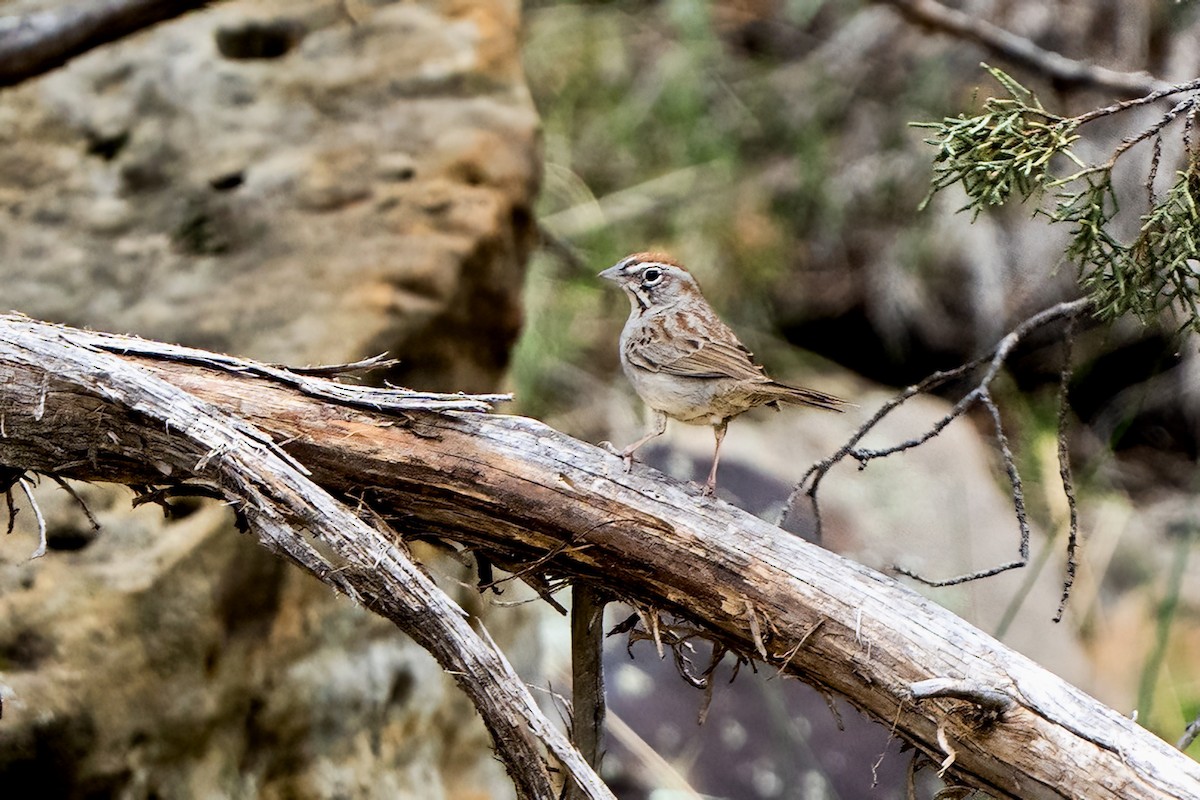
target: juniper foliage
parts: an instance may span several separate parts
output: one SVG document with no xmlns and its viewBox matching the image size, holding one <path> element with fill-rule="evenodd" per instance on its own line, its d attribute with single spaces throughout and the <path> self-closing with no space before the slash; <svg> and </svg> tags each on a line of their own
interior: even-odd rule
<svg viewBox="0 0 1200 800">
<path fill-rule="evenodd" d="M 1200 80 L 1070 118 L 1049 112 L 1033 93 L 1002 70 L 983 65 L 1004 90 L 1004 96 L 986 98 L 979 113 L 945 118 L 940 122 L 916 123 L 934 132 L 926 141 L 936 148 L 931 188 L 923 206 L 938 192 L 958 184 L 969 198 L 963 208 L 973 219 L 988 208 L 1006 204 L 1014 198 L 1039 201 L 1033 213 L 1045 216 L 1051 224 L 1067 224 L 1071 236 L 1064 257 L 1078 267 L 1080 284 L 1090 296 L 1098 316 L 1109 320 L 1129 313 L 1148 323 L 1166 313 L 1174 313 L 1182 330 L 1200 331 L 1200 155 L 1192 148 L 1191 134 L 1200 99 Z M 1080 137 L 1078 130 L 1089 122 L 1173 95 L 1184 96 L 1152 126 L 1122 141 L 1107 161 L 1097 164 L 1083 162 L 1071 148 Z M 1120 209 L 1112 173 L 1117 160 L 1136 144 L 1153 141 L 1147 206 L 1136 237 L 1127 241 L 1118 233 L 1114 221 Z M 1171 188 L 1160 198 L 1153 191 L 1165 130 L 1180 118 L 1185 157 Z"/>
</svg>

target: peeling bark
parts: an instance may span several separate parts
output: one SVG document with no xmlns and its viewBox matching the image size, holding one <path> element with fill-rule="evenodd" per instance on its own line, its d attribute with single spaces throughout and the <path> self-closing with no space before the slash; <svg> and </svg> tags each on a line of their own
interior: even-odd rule
<svg viewBox="0 0 1200 800">
<path fill-rule="evenodd" d="M 582 578 L 640 606 L 670 611 L 706 627 L 721 643 L 847 699 L 939 762 L 952 751 L 955 777 L 998 796 L 1020 798 L 1188 798 L 1200 796 L 1200 765 L 1143 729 L 935 604 L 879 573 L 802 541 L 756 518 L 642 467 L 627 475 L 619 458 L 528 419 L 457 411 L 375 410 L 311 395 L 250 369 L 234 372 L 174 347 L 171 361 L 153 357 L 156 344 L 48 326 L 17 317 L 0 317 L 0 466 L 72 478 L 159 485 L 198 477 L 217 482 L 257 526 L 263 542 L 395 621 L 451 669 L 480 709 L 519 788 L 541 797 L 545 768 L 523 777 L 520 766 L 535 761 L 531 729 L 581 776 L 589 771 L 555 740 L 499 652 L 485 651 L 496 676 L 458 650 L 474 635 L 454 606 L 428 604 L 411 589 L 425 579 L 401 549 L 323 493 L 314 501 L 305 476 L 334 495 L 363 501 L 403 535 L 441 536 L 480 550 L 503 566 L 561 578 Z M 955 693 L 913 691 L 934 677 L 954 681 Z M 229 450 L 220 445 L 236 432 L 247 442 Z M 976 713 L 973 696 L 990 698 L 984 714 Z M 311 538 L 334 552 L 317 554 Z"/>
<path fill-rule="evenodd" d="M 435 657 L 474 702 L 521 797 L 549 800 L 557 797 L 542 743 L 562 763 L 584 796 L 598 800 L 613 800 L 613 796 L 559 730 L 541 713 L 528 689 L 483 628 L 473 629 L 464 612 L 409 558 L 402 543 L 364 521 L 310 479 L 311 472 L 238 412 L 163 379 L 168 375 L 100 348 L 136 349 L 148 343 L 40 324 L 18 317 L 2 317 L 0 325 L 0 461 L 51 476 L 145 484 L 171 484 L 195 478 L 215 483 L 248 523 L 262 544 L 394 623 Z M 477 398 L 359 390 L 300 375 L 291 380 L 277 368 L 202 353 L 192 360 L 208 367 L 175 364 L 175 368 L 204 380 L 217 368 L 268 377 L 276 388 L 307 386 L 308 395 L 349 392 L 347 396 L 364 405 L 420 408 L 428 404 L 468 407 L 481 405 Z M 158 351 L 166 357 L 185 358 L 196 352 L 163 344 Z M 281 416 L 300 421 L 299 408 L 278 407 Z M 242 389 L 264 388 L 265 380 L 250 380 Z"/>
</svg>

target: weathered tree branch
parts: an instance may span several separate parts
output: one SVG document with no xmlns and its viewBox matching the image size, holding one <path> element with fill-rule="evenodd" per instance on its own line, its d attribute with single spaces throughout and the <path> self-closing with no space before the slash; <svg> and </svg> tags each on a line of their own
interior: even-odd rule
<svg viewBox="0 0 1200 800">
<path fill-rule="evenodd" d="M 0 458 L 19 470 L 31 469 L 60 479 L 64 476 L 99 478 L 110 469 L 125 482 L 159 484 L 199 478 L 216 483 L 266 546 L 394 623 L 435 657 L 475 702 L 521 797 L 551 800 L 557 796 L 538 743 L 543 743 L 568 769 L 584 797 L 612 800 L 612 795 L 567 740 L 540 711 L 529 691 L 484 630 L 474 632 L 463 611 L 410 560 L 402 544 L 359 518 L 311 481 L 309 470 L 275 444 L 271 436 L 223 408 L 104 348 L 136 349 L 146 343 L 43 325 L 18 317 L 5 317 L 0 325 L 0 382 L 5 388 L 0 404 Z M 192 360 L 274 378 L 276 388 L 288 385 L 276 368 L 202 355 Z M 162 355 L 201 378 L 207 370 L 181 366 L 187 349 L 164 346 Z M 422 402 L 480 405 L 474 398 L 449 396 Z M 409 392 L 394 393 L 401 406 L 420 408 Z M 316 395 L 313 379 L 296 377 Z M 88 418 L 89 435 L 73 428 Z M 379 390 L 361 389 L 367 397 Z"/>
<path fill-rule="evenodd" d="M 880 0 L 894 8 L 910 22 L 978 44 L 997 56 L 1038 73 L 1065 88 L 1097 88 L 1123 96 L 1132 97 L 1170 89 L 1170 84 L 1147 73 L 1127 73 L 1072 59 L 1040 47 L 1031 41 L 957 9 L 948 7 L 935 0 Z"/>
<path fill-rule="evenodd" d="M 306 508 L 301 462 L 316 483 L 338 496 L 355 497 L 389 520 L 401 535 L 441 536 L 484 551 L 510 570 L 524 564 L 547 576 L 587 579 L 644 608 L 664 609 L 701 624 L 722 644 L 848 699 L 938 761 L 952 748 L 954 775 L 997 796 L 1027 798 L 1087 797 L 1099 800 L 1200 797 L 1200 766 L 1142 728 L 895 581 L 808 543 L 695 490 L 640 468 L 626 475 L 619 459 L 528 419 L 462 412 L 383 413 L 337 405 L 258 376 L 152 359 L 145 344 L 139 357 L 110 355 L 116 339 L 0 316 L 0 465 L 65 477 L 160 485 L 196 477 L 219 481 L 227 495 L 243 498 L 243 510 L 261 529 L 264 541 L 397 621 L 452 669 L 488 719 L 490 703 L 511 703 L 531 725 L 542 725 L 525 693 L 510 694 L 512 683 L 490 675 L 440 638 L 472 636 L 456 607 L 411 605 L 419 575 L 398 547 L 330 501 Z M 963 713 L 964 700 L 946 697 L 915 701 L 911 687 L 933 677 L 962 681 L 1011 698 L 1000 713 Z M 234 428 L 254 439 L 252 450 L 220 450 L 221 435 Z M 340 562 L 334 577 L 300 529 L 334 550 Z M 499 748 L 519 747 L 530 758 L 528 735 L 512 740 L 493 728 Z M 290 477 L 283 483 L 255 472 L 268 467 Z M 285 444 L 282 456 L 266 437 Z"/>
<path fill-rule="evenodd" d="M 74 5 L 20 17 L 0 17 L 0 87 L 14 85 L 63 65 L 69 60 L 94 48 L 125 37 L 145 28 L 209 4 L 214 0 L 82 0 Z"/>
</svg>

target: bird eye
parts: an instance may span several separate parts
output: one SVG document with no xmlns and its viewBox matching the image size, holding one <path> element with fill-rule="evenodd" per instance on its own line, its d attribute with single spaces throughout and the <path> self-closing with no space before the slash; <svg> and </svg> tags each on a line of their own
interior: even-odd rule
<svg viewBox="0 0 1200 800">
<path fill-rule="evenodd" d="M 654 285 L 660 282 L 663 276 L 662 270 L 655 267 L 650 267 L 643 272 L 643 285 L 648 286 Z"/>
</svg>

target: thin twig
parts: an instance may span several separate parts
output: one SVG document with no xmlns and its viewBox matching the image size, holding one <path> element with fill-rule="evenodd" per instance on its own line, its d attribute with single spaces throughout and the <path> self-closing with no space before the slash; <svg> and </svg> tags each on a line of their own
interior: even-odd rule
<svg viewBox="0 0 1200 800">
<path fill-rule="evenodd" d="M 1187 114 L 1183 127 L 1182 137 L 1184 156 L 1190 166 L 1194 157 L 1192 142 L 1192 131 L 1194 127 L 1198 106 L 1194 105 Z"/>
<path fill-rule="evenodd" d="M 1161 93 L 1157 99 L 1186 89 L 1175 87 L 1147 73 L 1126 73 L 1067 58 L 1059 53 L 1047 50 L 1027 39 L 958 10 L 947 7 L 933 0 L 882 0 L 887 4 L 893 6 L 909 21 L 979 44 L 991 52 L 1011 62 L 1028 68 L 1064 87 L 1090 87 L 1103 89 L 1125 96 Z"/>
<path fill-rule="evenodd" d="M 485 582 L 481 581 L 476 587 L 478 591 L 483 592 L 490 589 L 494 590 L 506 582 L 518 580 L 526 580 L 555 558 L 565 552 L 572 551 L 578 552 L 590 546 L 586 544 L 578 545 L 591 533 L 603 527 L 619 523 L 627 523 L 636 524 L 638 520 L 626 519 L 613 519 L 594 526 L 557 544 L 536 560 L 515 571 L 511 571 L 508 576 Z"/>
<path fill-rule="evenodd" d="M 1060 375 L 1059 404 L 1057 418 L 1057 451 L 1060 477 L 1068 506 L 1069 515 L 1065 570 L 1062 593 L 1059 606 L 1053 621 L 1058 623 L 1062 620 L 1066 605 L 1075 579 L 1077 566 L 1076 553 L 1078 534 L 1078 511 L 1072 476 L 1067 437 L 1069 398 L 1069 381 L 1072 370 L 1072 355 L 1076 329 L 1076 317 L 1071 317 L 1068 322 L 1064 337 L 1064 358 Z"/>
<path fill-rule="evenodd" d="M 896 408 L 915 395 L 927 392 L 945 383 L 963 376 L 984 362 L 985 356 L 950 370 L 935 372 L 920 382 L 909 387 L 883 404 L 877 412 L 855 432 L 839 450 L 827 458 L 812 465 L 801 478 L 787 498 L 776 525 L 781 526 L 785 523 L 796 500 L 802 491 L 812 499 L 817 522 L 816 531 L 819 536 L 821 530 L 819 506 L 816 501 L 816 491 L 820 482 L 831 468 L 847 456 L 864 436 Z M 805 485 L 809 484 L 811 478 L 811 483 L 805 491 Z"/>
<path fill-rule="evenodd" d="M 777 524 L 782 526 L 801 493 L 810 498 L 816 522 L 816 535 L 821 534 L 821 519 L 817 493 L 821 481 L 833 467 L 849 456 L 857 460 L 863 469 L 870 460 L 888 456 L 920 445 L 937 435 L 955 419 L 964 414 L 979 402 L 1012 351 L 1021 340 L 1035 330 L 1060 319 L 1077 317 L 1090 307 L 1091 301 L 1087 298 L 1058 303 L 1024 320 L 1008 334 L 987 354 L 953 369 L 933 373 L 922 381 L 907 388 L 884 403 L 875 414 L 858 428 L 840 449 L 830 456 L 812 465 L 793 488 L 785 503 Z M 950 411 L 923 434 L 891 447 L 879 449 L 858 448 L 858 443 L 890 413 L 911 398 L 966 375 L 983 364 L 988 364 L 988 368 L 975 387 L 960 399 Z"/>
<path fill-rule="evenodd" d="M 945 579 L 930 579 L 902 567 L 894 566 L 895 571 L 931 587 L 946 587 L 994 576 L 1013 569 L 1023 568 L 1028 564 L 1031 534 L 1027 518 L 1022 483 L 1007 437 L 1004 432 L 999 409 L 989 391 L 985 389 L 979 392 L 978 401 L 988 412 L 993 422 L 995 437 L 1000 448 L 1005 471 L 1010 483 L 1011 492 L 1020 535 L 1018 559 L 993 567 Z"/>
<path fill-rule="evenodd" d="M 1200 734 L 1200 714 L 1185 728 L 1185 731 L 1177 743 L 1177 749 L 1185 752 Z"/>
<path fill-rule="evenodd" d="M 28 479 L 22 477 L 17 482 L 24 493 L 35 516 L 38 530 L 38 546 L 30 556 L 30 560 L 36 559 L 45 555 L 47 551 L 47 527 L 44 517 L 34 496 Z"/>
<path fill-rule="evenodd" d="M 1029 560 L 1030 534 L 1021 479 L 1016 462 L 1004 430 L 1000 412 L 990 392 L 991 386 L 1012 351 L 1031 332 L 1051 322 L 1065 318 L 1070 321 L 1067 337 L 1073 337 L 1074 320 L 1090 307 L 1090 299 L 1061 302 L 1028 318 L 1001 339 L 989 354 L 950 370 L 937 372 L 888 400 L 869 420 L 859 427 L 837 452 L 809 468 L 789 495 L 778 523 L 782 526 L 801 491 L 810 498 L 818 537 L 821 532 L 821 516 L 817 493 L 820 482 L 832 467 L 847 457 L 854 458 L 863 470 L 870 461 L 917 447 L 938 435 L 952 422 L 977 405 L 982 405 L 991 417 L 1006 473 L 1010 483 L 1015 512 L 1020 532 L 1019 557 L 1012 561 L 990 568 L 946 579 L 932 580 L 900 566 L 892 566 L 895 572 L 934 587 L 949 586 L 989 577 L 1026 566 Z M 956 403 L 949 412 L 920 434 L 897 444 L 882 448 L 864 448 L 857 446 L 863 437 L 893 410 L 912 397 L 960 377 L 983 364 L 988 366 L 977 384 Z M 1068 556 L 1073 576 L 1074 544 Z"/>
<path fill-rule="evenodd" d="M 7 514 L 7 523 L 6 534 L 10 535 L 13 531 L 15 526 L 15 521 L 18 510 L 15 505 L 15 502 L 12 494 L 11 487 L 5 491 Z"/>
<path fill-rule="evenodd" d="M 1125 137 L 1118 145 L 1109 159 L 1104 166 L 1108 169 L 1112 168 L 1121 155 L 1138 143 L 1156 135 L 1161 135 L 1162 130 L 1166 127 L 1185 111 L 1189 112 L 1197 106 L 1197 100 L 1194 96 L 1180 101 L 1153 124 L 1138 133 Z M 1157 158 L 1152 163 L 1151 182 L 1157 169 Z"/>
<path fill-rule="evenodd" d="M 1145 184 L 1147 195 L 1148 204 L 1151 208 L 1158 204 L 1155 189 L 1155 184 L 1162 156 L 1162 148 L 1163 144 L 1161 131 L 1154 139 L 1150 166 Z"/>
<path fill-rule="evenodd" d="M 942 720 L 939 724 L 936 731 L 936 738 L 939 746 L 947 757 L 940 762 L 937 774 L 939 778 L 944 777 L 946 773 L 955 762 L 957 758 L 957 752 L 950 743 L 946 730 L 946 721 Z"/>
<path fill-rule="evenodd" d="M 1173 85 L 1165 84 L 1154 90 L 1141 96 L 1119 101 L 1104 107 L 1098 108 L 1072 118 L 1077 125 L 1085 124 L 1099 118 L 1122 112 L 1130 108 L 1151 104 L 1173 95 L 1200 90 L 1200 77 L 1184 83 Z"/>
<path fill-rule="evenodd" d="M 80 507 L 88 521 L 90 526 L 94 532 L 100 532 L 101 526 L 81 496 L 63 479 L 56 475 L 50 475 L 52 480 L 69 495 L 73 498 Z"/>
<path fill-rule="evenodd" d="M 335 378 L 355 373 L 369 372 L 377 370 L 394 368 L 400 364 L 400 360 L 389 357 L 386 353 L 383 353 L 348 363 L 327 365 L 319 365 L 300 367 L 277 363 L 268 365 L 274 368 L 288 371 L 298 375 Z"/>
</svg>

